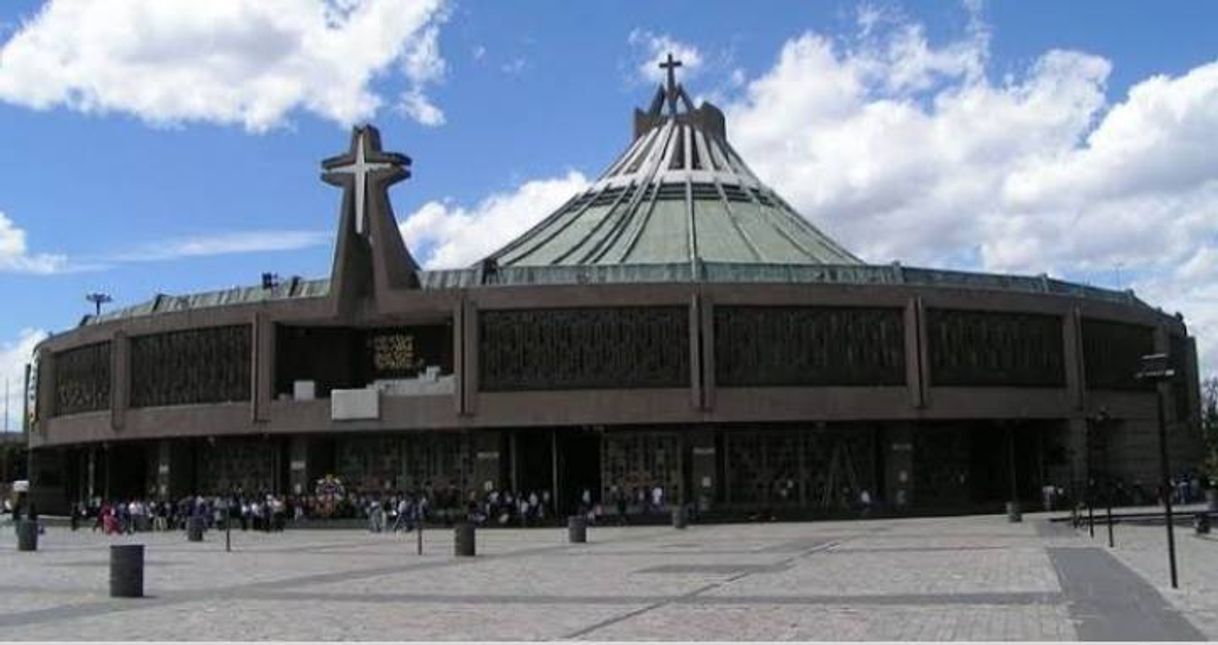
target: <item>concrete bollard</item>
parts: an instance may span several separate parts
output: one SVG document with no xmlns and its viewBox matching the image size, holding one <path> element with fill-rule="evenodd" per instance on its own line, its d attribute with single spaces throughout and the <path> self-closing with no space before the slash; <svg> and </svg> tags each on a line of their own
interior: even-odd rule
<svg viewBox="0 0 1218 645">
<path fill-rule="evenodd" d="M 138 598 L 143 597 L 144 566 L 144 545 L 111 545 L 110 550 L 110 596 L 118 598 Z"/>
<path fill-rule="evenodd" d="M 1008 501 L 1006 504 L 1006 511 L 1009 522 L 1014 523 L 1018 523 L 1022 521 L 1022 517 L 1020 507 L 1018 501 Z"/>
<path fill-rule="evenodd" d="M 39 529 L 37 521 L 25 519 L 18 522 L 16 529 L 19 551 L 37 551 L 38 541 L 38 531 Z"/>
<path fill-rule="evenodd" d="M 202 542 L 205 525 L 202 517 L 198 516 L 191 516 L 187 522 L 187 537 L 190 542 Z"/>
<path fill-rule="evenodd" d="M 685 507 L 682 505 L 672 507 L 672 526 L 676 529 L 685 529 L 687 526 L 687 515 Z"/>
<path fill-rule="evenodd" d="M 586 543 L 587 523 L 587 517 L 580 515 L 568 516 L 568 537 L 570 543 Z"/>
<path fill-rule="evenodd" d="M 454 552 L 455 556 L 464 557 L 474 557 L 476 552 L 475 543 L 475 526 L 471 523 L 461 523 L 456 525 L 454 530 L 455 548 Z"/>
</svg>

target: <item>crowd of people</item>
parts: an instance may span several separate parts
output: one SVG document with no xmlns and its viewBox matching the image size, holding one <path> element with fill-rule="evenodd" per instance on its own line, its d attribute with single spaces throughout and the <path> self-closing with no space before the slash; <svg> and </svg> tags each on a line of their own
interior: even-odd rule
<svg viewBox="0 0 1218 645">
<path fill-rule="evenodd" d="M 189 518 L 199 517 L 206 528 L 225 528 L 227 522 L 231 522 L 231 528 L 266 531 L 283 530 L 288 517 L 293 516 L 292 501 L 285 497 L 266 494 L 249 496 L 238 494 L 225 496 L 186 496 L 176 500 L 148 500 L 140 498 L 109 500 L 95 497 L 82 504 L 74 504 L 71 510 L 70 523 L 72 530 L 78 530 L 82 522 L 90 524 L 91 531 L 101 531 L 107 534 L 127 534 L 146 531 L 165 531 L 185 529 Z"/>
</svg>

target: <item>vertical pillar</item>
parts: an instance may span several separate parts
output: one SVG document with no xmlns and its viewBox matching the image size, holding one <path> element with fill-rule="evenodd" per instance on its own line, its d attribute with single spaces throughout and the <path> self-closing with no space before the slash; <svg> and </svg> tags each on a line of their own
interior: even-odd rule
<svg viewBox="0 0 1218 645">
<path fill-rule="evenodd" d="M 460 416 L 466 412 L 464 380 L 465 382 L 465 368 L 464 361 L 466 336 L 464 323 L 466 303 L 466 298 L 463 291 L 461 297 L 454 306 L 452 313 L 453 371 L 454 386 L 453 393 L 453 402 L 456 413 Z"/>
<path fill-rule="evenodd" d="M 479 363 L 479 353 L 478 310 L 475 302 L 467 299 L 463 301 L 462 329 L 463 341 L 462 361 L 461 365 L 462 375 L 460 383 L 463 393 L 463 410 L 466 415 L 476 414 L 477 402 Z"/>
<path fill-rule="evenodd" d="M 500 432 L 492 430 L 473 430 L 471 437 L 475 454 L 473 479 L 472 483 L 480 495 L 492 488 L 498 488 L 500 483 L 501 467 Z"/>
<path fill-rule="evenodd" d="M 87 499 L 92 500 L 96 495 L 96 446 L 89 446 L 87 450 L 87 482 L 85 487 L 85 491 L 87 495 Z"/>
<path fill-rule="evenodd" d="M 295 495 L 308 494 L 310 488 L 308 478 L 308 454 L 309 442 L 306 436 L 292 436 L 289 440 L 288 452 L 289 456 L 289 493 Z"/>
<path fill-rule="evenodd" d="M 254 422 L 263 422 L 269 420 L 269 409 L 276 385 L 274 365 L 276 360 L 275 341 L 275 325 L 264 312 L 256 312 L 252 320 L 251 365 L 251 417 Z"/>
<path fill-rule="evenodd" d="M 518 451 L 517 431 L 509 431 L 509 446 L 508 453 L 511 487 L 513 491 L 520 491 L 518 476 L 519 450 Z"/>
<path fill-rule="evenodd" d="M 156 465 L 155 488 L 156 495 L 160 498 L 167 498 L 170 492 L 172 477 L 172 447 L 171 440 L 163 439 L 156 444 Z"/>
<path fill-rule="evenodd" d="M 1073 307 L 1063 318 L 1062 332 L 1063 344 L 1063 356 L 1066 386 L 1072 406 L 1077 410 L 1086 410 L 1086 379 L 1082 340 L 1082 334 L 1081 313 L 1078 307 Z"/>
<path fill-rule="evenodd" d="M 914 487 L 914 474 L 913 425 L 905 423 L 890 425 L 884 436 L 887 443 L 885 447 L 885 466 L 886 500 L 891 507 L 900 510 L 906 509 L 913 503 Z"/>
<path fill-rule="evenodd" d="M 907 385 L 910 393 L 911 405 L 916 408 L 921 408 L 925 405 L 921 365 L 920 302 L 919 298 L 909 298 L 903 314 L 904 340 Z"/>
<path fill-rule="evenodd" d="M 921 407 L 926 408 L 932 405 L 931 389 L 934 385 L 930 375 L 930 357 L 928 320 L 924 303 L 921 297 L 915 298 L 916 328 L 917 339 L 916 354 Z"/>
<path fill-rule="evenodd" d="M 688 435 L 691 445 L 690 455 L 691 463 L 691 492 L 687 500 L 694 503 L 700 512 L 710 510 L 715 498 L 716 486 L 720 484 L 716 481 L 716 470 L 717 456 L 716 452 L 714 430 L 705 428 L 699 428 Z"/>
<path fill-rule="evenodd" d="M 691 407 L 696 410 L 704 409 L 702 381 L 703 381 L 703 372 L 701 356 L 701 306 L 699 294 L 695 293 L 690 297 L 689 314 L 689 341 L 690 363 L 690 395 Z"/>
<path fill-rule="evenodd" d="M 119 331 L 114 334 L 111 343 L 111 427 L 117 431 L 122 430 L 125 426 L 125 417 L 130 399 L 129 395 L 131 382 L 130 365 L 130 339 L 124 332 Z"/>
<path fill-rule="evenodd" d="M 714 315 L 714 304 L 711 295 L 704 293 L 702 297 L 700 322 L 701 332 L 701 355 L 703 382 L 703 409 L 709 411 L 713 410 L 715 406 L 716 382 L 716 369 Z"/>
<path fill-rule="evenodd" d="M 1086 419 L 1080 417 L 1066 420 L 1067 434 L 1067 452 L 1074 496 L 1077 500 L 1084 491 L 1090 476 L 1088 467 L 1089 463 L 1088 428 Z"/>
<path fill-rule="evenodd" d="M 48 351 L 42 351 L 39 358 L 37 381 L 37 405 L 36 414 L 39 419 L 48 419 L 56 416 L 56 396 L 55 353 Z"/>
</svg>

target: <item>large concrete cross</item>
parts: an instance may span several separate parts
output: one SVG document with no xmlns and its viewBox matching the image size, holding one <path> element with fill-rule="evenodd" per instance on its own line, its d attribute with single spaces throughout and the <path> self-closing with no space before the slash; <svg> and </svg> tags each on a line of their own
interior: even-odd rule
<svg viewBox="0 0 1218 645">
<path fill-rule="evenodd" d="M 368 175 L 378 170 L 388 170 L 399 166 L 400 164 L 389 162 L 371 162 L 366 159 L 366 150 L 368 146 L 368 129 L 361 129 L 358 134 L 354 152 L 355 156 L 353 161 L 349 164 L 332 167 L 327 169 L 328 173 L 352 175 L 355 193 L 355 233 L 362 235 L 367 228 L 366 221 L 366 199 Z"/>
</svg>

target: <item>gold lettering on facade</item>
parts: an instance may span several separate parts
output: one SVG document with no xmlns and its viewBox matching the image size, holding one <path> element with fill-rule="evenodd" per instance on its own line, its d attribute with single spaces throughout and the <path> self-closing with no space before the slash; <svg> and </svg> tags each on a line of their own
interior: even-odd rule
<svg viewBox="0 0 1218 645">
<path fill-rule="evenodd" d="M 403 333 L 375 335 L 372 339 L 372 355 L 374 368 L 381 372 L 399 372 L 422 369 L 422 360 L 416 357 L 413 335 Z"/>
</svg>

